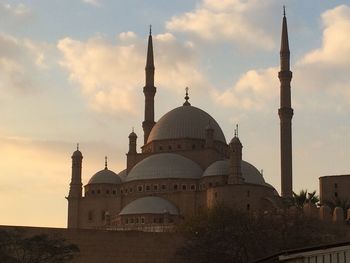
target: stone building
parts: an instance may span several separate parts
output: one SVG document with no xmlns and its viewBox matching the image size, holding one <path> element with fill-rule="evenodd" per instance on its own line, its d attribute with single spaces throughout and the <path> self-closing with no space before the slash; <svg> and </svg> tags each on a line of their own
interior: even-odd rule
<svg viewBox="0 0 350 263">
<path fill-rule="evenodd" d="M 340 205 L 336 203 L 338 202 L 347 202 L 349 206 L 350 204 L 350 190 L 349 192 L 350 186 L 350 175 L 333 175 L 329 176 L 323 176 L 319 178 L 320 204 L 326 204 L 333 203 L 336 205 Z"/>
<path fill-rule="evenodd" d="M 264 211 L 277 208 L 281 197 L 273 187 L 265 181 L 262 174 L 250 163 L 242 159 L 243 147 L 238 135 L 238 127 L 228 143 L 217 121 L 203 110 L 191 105 L 187 88 L 184 102 L 178 107 L 164 114 L 157 122 L 154 118 L 154 99 L 156 94 L 152 37 L 151 31 L 148 40 L 147 58 L 145 72 L 145 84 L 143 91 L 145 98 L 144 120 L 142 126 L 144 131 L 141 152 L 137 151 L 137 136 L 133 130 L 129 135 L 129 148 L 126 159 L 126 168 L 118 174 L 108 169 L 107 160 L 104 168 L 91 177 L 84 187 L 81 180 L 83 154 L 77 149 L 72 156 L 72 174 L 68 198 L 68 228 L 121 229 L 139 229 L 147 231 L 165 231 L 185 218 L 195 214 L 202 209 L 209 208 L 218 203 L 248 211 Z M 290 83 L 292 76 L 290 69 L 290 57 L 286 18 L 284 14 L 283 18 L 280 56 L 281 60 L 281 69 L 278 75 L 280 80 L 281 100 L 279 112 L 281 124 L 281 173 L 282 197 L 290 198 L 292 194 L 292 147 L 291 120 L 294 112 L 291 106 Z"/>
</svg>

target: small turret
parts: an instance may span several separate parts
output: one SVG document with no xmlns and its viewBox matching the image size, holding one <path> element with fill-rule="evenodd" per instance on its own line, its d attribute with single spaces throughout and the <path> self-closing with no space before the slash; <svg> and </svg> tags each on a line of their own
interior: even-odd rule
<svg viewBox="0 0 350 263">
<path fill-rule="evenodd" d="M 78 143 L 77 150 L 73 153 L 72 157 L 72 173 L 71 178 L 70 189 L 69 194 L 67 198 L 68 202 L 68 228 L 79 228 L 79 204 L 82 198 L 82 162 L 83 156 L 79 149 L 79 145 Z"/>
<path fill-rule="evenodd" d="M 127 157 L 127 165 L 126 163 L 127 171 L 127 175 L 134 166 L 138 161 L 139 154 L 137 152 L 137 135 L 134 131 L 134 127 L 128 137 L 129 139 L 129 149 L 126 155 Z"/>
<path fill-rule="evenodd" d="M 229 144 L 230 160 L 230 171 L 228 181 L 229 184 L 241 184 L 245 181 L 244 180 L 242 173 L 242 169 L 241 165 L 242 161 L 242 149 L 243 147 L 238 137 L 238 126 L 237 124 L 234 136 Z"/>
<path fill-rule="evenodd" d="M 137 154 L 137 136 L 135 132 L 134 133 L 134 129 L 131 130 L 133 131 L 129 134 L 128 139 L 129 137 L 129 149 L 128 154 Z"/>
<path fill-rule="evenodd" d="M 71 181 L 70 186 L 69 197 L 76 198 L 81 198 L 82 196 L 82 178 L 81 180 L 82 172 L 82 161 L 83 157 L 81 152 L 79 150 L 79 145 L 78 143 L 77 148 L 77 149 L 73 154 L 71 158 L 72 158 L 72 170 Z"/>
</svg>

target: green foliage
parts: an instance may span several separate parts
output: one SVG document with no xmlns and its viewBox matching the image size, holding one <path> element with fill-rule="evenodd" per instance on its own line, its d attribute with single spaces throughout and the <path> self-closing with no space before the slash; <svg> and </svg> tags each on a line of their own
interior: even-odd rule
<svg viewBox="0 0 350 263">
<path fill-rule="evenodd" d="M 204 211 L 198 215 L 186 221 L 179 229 L 185 237 L 186 241 L 182 247 L 178 250 L 175 262 L 207 263 L 216 262 L 235 262 L 240 263 L 247 262 L 285 250 L 314 245 L 318 245 L 331 242 L 336 240 L 339 241 L 343 233 L 326 225 L 318 220 L 306 217 L 300 210 L 286 210 L 273 213 L 249 214 L 245 212 L 233 210 L 223 206 L 218 206 L 210 210 Z"/>
<path fill-rule="evenodd" d="M 79 249 L 76 245 L 67 243 L 63 238 L 55 237 L 51 237 L 45 234 L 33 235 L 34 236 L 27 235 L 24 231 L 16 229 L 10 230 L 0 230 L 0 258 L 2 263 L 59 263 L 70 262 L 76 255 L 79 251 Z"/>
<path fill-rule="evenodd" d="M 300 190 L 299 194 L 293 192 L 293 206 L 294 204 L 297 208 L 301 208 L 302 209 L 304 205 L 305 204 L 309 202 L 316 204 L 319 202 L 319 198 L 316 194 L 316 190 L 310 193 L 309 194 L 307 189 L 305 190 Z"/>
</svg>

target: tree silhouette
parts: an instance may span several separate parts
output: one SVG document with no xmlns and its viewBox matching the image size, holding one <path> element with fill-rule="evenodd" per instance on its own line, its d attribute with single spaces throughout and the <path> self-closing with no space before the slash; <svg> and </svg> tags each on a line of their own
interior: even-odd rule
<svg viewBox="0 0 350 263">
<path fill-rule="evenodd" d="M 77 254 L 79 252 L 79 248 L 73 244 L 67 243 L 65 239 L 58 237 L 50 236 L 46 234 L 28 235 L 25 231 L 17 229 L 12 229 L 10 230 L 0 230 L 0 256 L 1 262 L 6 263 L 59 263 L 70 262 Z"/>
<path fill-rule="evenodd" d="M 292 203 L 298 208 L 302 209 L 304 205 L 305 204 L 311 202 L 312 204 L 316 204 L 319 202 L 319 198 L 316 194 L 316 190 L 310 193 L 309 194 L 307 189 L 305 190 L 301 189 L 303 190 L 300 190 L 299 194 L 293 192 L 293 198 Z"/>
<path fill-rule="evenodd" d="M 211 209 L 203 211 L 198 215 L 188 220 L 178 229 L 186 237 L 183 245 L 178 251 L 174 262 L 209 263 L 219 262 L 223 263 L 230 262 L 235 262 L 240 263 L 247 262 L 289 249 L 293 249 L 308 246 L 319 245 L 341 240 L 347 234 L 348 230 L 333 228 L 333 225 L 326 224 L 316 219 L 305 216 L 301 210 L 287 210 L 264 213 L 250 213 L 234 210 L 220 205 Z"/>
</svg>

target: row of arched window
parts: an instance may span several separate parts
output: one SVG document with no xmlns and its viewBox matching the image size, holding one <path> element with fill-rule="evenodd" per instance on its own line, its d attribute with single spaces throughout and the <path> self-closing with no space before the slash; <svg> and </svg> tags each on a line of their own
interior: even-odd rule
<svg viewBox="0 0 350 263">
<path fill-rule="evenodd" d="M 150 184 L 144 185 L 137 185 L 136 188 L 136 192 L 140 193 L 143 192 L 157 192 L 176 191 L 186 191 L 190 190 L 191 191 L 195 191 L 196 189 L 196 185 L 194 184 L 189 184 L 191 185 L 185 184 L 180 184 L 176 183 L 171 186 L 170 186 L 166 184 L 160 184 L 162 185 L 157 184 L 149 185 Z M 120 190 L 122 194 L 127 194 L 135 192 L 133 187 L 124 187 Z"/>
</svg>

